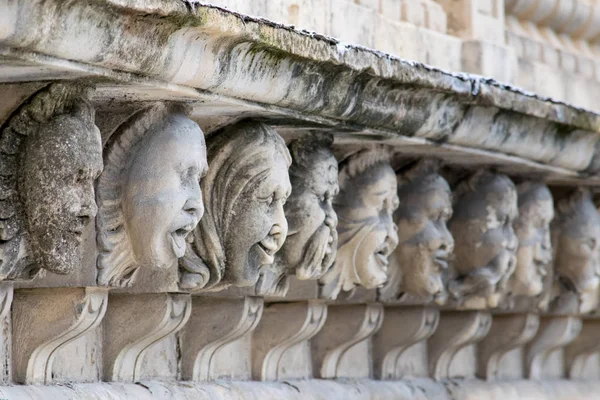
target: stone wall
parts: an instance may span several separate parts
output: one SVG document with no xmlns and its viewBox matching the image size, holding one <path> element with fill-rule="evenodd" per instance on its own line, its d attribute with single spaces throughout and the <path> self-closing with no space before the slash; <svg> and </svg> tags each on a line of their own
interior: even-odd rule
<svg viewBox="0 0 600 400">
<path fill-rule="evenodd" d="M 514 43 L 525 40 L 517 25 L 549 34 L 545 25 L 562 15 L 562 8 L 553 5 L 550 19 L 534 17 L 544 2 L 239 3 L 226 5 L 248 14 L 265 15 L 337 37 L 308 32 L 210 5 L 162 0 L 0 0 L 0 399 L 591 399 L 600 397 L 600 115 L 476 75 L 455 74 L 348 43 L 353 41 L 386 50 L 383 38 L 404 37 L 409 32 L 422 39 L 389 41 L 388 45 L 410 44 L 443 62 L 454 63 L 444 52 L 456 51 L 460 60 L 447 68 L 465 69 L 471 54 L 502 54 L 503 62 L 513 62 Z M 593 35 L 552 22 L 553 33 L 592 40 Z M 518 53 L 518 61 L 542 64 L 545 60 Z"/>
<path fill-rule="evenodd" d="M 418 61 L 449 71 L 462 71 L 495 78 L 499 81 L 592 110 L 597 110 L 596 95 L 600 87 L 599 48 L 600 4 L 595 0 L 562 1 L 558 0 L 365 0 L 318 0 L 310 1 L 284 0 L 272 2 L 263 0 L 240 1 L 236 0 L 213 0 L 213 4 L 254 16 L 261 16 L 274 21 L 338 38 L 343 42 L 362 45 L 404 58 Z"/>
</svg>

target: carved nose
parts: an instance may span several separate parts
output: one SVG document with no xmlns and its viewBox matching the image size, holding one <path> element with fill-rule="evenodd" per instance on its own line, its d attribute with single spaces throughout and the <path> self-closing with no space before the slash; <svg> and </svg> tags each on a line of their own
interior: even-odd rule
<svg viewBox="0 0 600 400">
<path fill-rule="evenodd" d="M 337 225 L 337 217 L 334 213 L 333 215 L 328 215 L 325 219 L 324 224 L 332 230 L 335 230 Z"/>
<path fill-rule="evenodd" d="M 201 219 L 204 213 L 204 206 L 200 196 L 200 199 L 192 198 L 188 199 L 184 205 L 184 211 L 194 215 L 194 217 L 198 219 L 199 220 Z"/>
</svg>

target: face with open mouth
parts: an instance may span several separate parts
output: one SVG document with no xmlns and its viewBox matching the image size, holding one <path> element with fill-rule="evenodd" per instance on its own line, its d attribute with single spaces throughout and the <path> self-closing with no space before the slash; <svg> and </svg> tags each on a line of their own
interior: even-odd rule
<svg viewBox="0 0 600 400">
<path fill-rule="evenodd" d="M 600 282 L 600 216 L 593 203 L 589 192 L 580 189 L 558 203 L 556 216 L 552 228 L 553 244 L 556 248 L 554 264 L 558 280 L 565 282 L 568 290 L 573 291 L 580 295 L 587 294 L 596 297 Z"/>
<path fill-rule="evenodd" d="M 454 246 L 454 241 L 446 225 L 452 214 L 451 192 L 448 184 L 442 177 L 436 174 L 425 174 L 401 186 L 399 190 L 400 205 L 395 214 L 395 219 L 398 226 L 399 244 L 391 258 L 393 267 L 401 269 L 399 279 L 394 282 L 390 281 L 390 285 L 396 285 L 395 294 L 407 293 L 424 298 L 432 296 L 444 296 L 445 292 L 444 277 L 448 269 Z"/>
<path fill-rule="evenodd" d="M 206 151 L 203 134 L 197 124 L 182 114 L 170 114 L 162 124 L 155 126 L 147 135 L 137 152 L 129 171 L 124 193 L 124 213 L 129 236 L 136 259 L 140 265 L 162 268 L 173 266 L 185 254 L 187 237 L 196 226 L 203 214 L 204 210 L 200 186 L 200 180 L 207 170 Z"/>
<path fill-rule="evenodd" d="M 392 216 L 399 204 L 397 193 L 396 177 L 393 169 L 387 164 L 381 163 L 373 166 L 357 177 L 352 186 L 356 188 L 354 193 L 350 192 L 343 193 L 347 196 L 355 196 L 355 200 L 350 201 L 357 206 L 350 209 L 343 209 L 339 225 L 339 232 L 345 231 L 348 227 L 347 222 L 350 216 L 353 221 L 362 221 L 363 228 L 357 235 L 358 241 L 342 241 L 342 235 L 340 232 L 340 244 L 338 250 L 338 258 L 346 253 L 346 249 L 341 250 L 348 245 L 357 247 L 349 250 L 353 252 L 353 262 L 357 280 L 355 283 L 370 289 L 379 287 L 387 281 L 389 262 L 388 258 L 398 243 L 397 228 L 393 220 Z"/>
<path fill-rule="evenodd" d="M 25 208 L 33 249 L 40 267 L 59 274 L 69 273 L 81 264 L 80 246 L 86 231 L 93 221 L 97 211 L 94 195 L 94 181 L 102 171 L 101 142 L 99 130 L 94 124 L 92 113 L 82 104 L 82 109 L 72 115 L 59 116 L 44 126 L 44 134 L 33 136 L 27 144 L 23 159 L 22 172 L 23 176 L 21 189 L 26 195 Z"/>
<path fill-rule="evenodd" d="M 275 255 L 281 247 L 286 239 L 288 227 L 284 212 L 284 205 L 291 191 L 291 186 L 288 173 L 288 160 L 278 151 L 273 151 L 266 159 L 266 165 L 255 185 L 248 185 L 232 211 L 231 230 L 226 242 L 227 266 L 225 273 L 225 278 L 228 283 L 237 286 L 250 286 L 257 283 L 261 269 L 266 268 L 272 268 L 275 260 Z"/>
<path fill-rule="evenodd" d="M 517 253 L 516 269 L 510 281 L 510 290 L 513 294 L 525 296 L 537 296 L 543 291 L 544 282 L 543 281 L 552 258 L 552 248 L 550 238 L 550 224 L 554 216 L 554 206 L 551 193 L 545 185 L 537 183 L 523 182 L 517 188 L 519 195 L 519 216 L 514 224 L 515 232 L 518 238 L 519 246 Z"/>
</svg>

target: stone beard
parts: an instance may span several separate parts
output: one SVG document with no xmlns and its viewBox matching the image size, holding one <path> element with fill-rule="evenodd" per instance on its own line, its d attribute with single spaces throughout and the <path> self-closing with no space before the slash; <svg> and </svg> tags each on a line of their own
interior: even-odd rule
<svg viewBox="0 0 600 400">
<path fill-rule="evenodd" d="M 455 255 L 454 272 L 456 276 L 448 285 L 449 291 L 455 300 L 467 307 L 483 308 L 488 307 L 497 307 L 499 301 L 505 293 L 508 280 L 515 269 L 518 241 L 513 229 L 513 222 L 518 214 L 516 187 L 507 176 L 481 171 L 457 187 L 455 194 L 454 214 L 448 225 L 455 241 Z"/>
<path fill-rule="evenodd" d="M 221 289 L 230 285 L 242 287 L 255 285 L 263 270 L 273 268 L 274 257 L 286 239 L 288 227 L 283 207 L 291 191 L 291 186 L 288 171 L 292 159 L 283 139 L 271 128 L 258 122 L 240 122 L 215 133 L 208 147 L 209 172 L 202 183 L 206 212 L 194 232 L 194 239 L 180 265 L 182 289 Z"/>
<path fill-rule="evenodd" d="M 391 156 L 386 147 L 363 150 L 351 156 L 340 164 L 340 172 L 339 176 L 340 192 L 333 203 L 339 219 L 338 228 L 339 238 L 337 256 L 333 266 L 321 279 L 323 297 L 335 299 L 341 291 L 352 291 L 357 284 L 369 289 L 378 288 L 385 283 L 388 277 L 388 257 L 398 244 L 397 228 L 393 221 L 392 215 L 398 206 L 396 176 L 389 163 Z"/>
<path fill-rule="evenodd" d="M 598 302 L 598 289 L 600 285 L 600 216 L 593 202 L 589 191 L 582 189 L 578 189 L 572 194 L 558 202 L 555 220 L 552 225 L 552 238 L 554 250 L 554 269 L 558 294 L 551 307 L 552 311 L 559 312 L 575 312 L 586 313 L 596 309 Z"/>
<path fill-rule="evenodd" d="M 196 226 L 204 212 L 199 180 L 207 171 L 206 149 L 203 133 L 197 124 L 186 116 L 178 106 L 158 103 L 135 114 L 118 129 L 107 146 L 106 168 L 99 181 L 98 188 L 98 202 L 100 206 L 99 227 L 98 232 L 101 249 L 98 261 L 100 284 L 123 287 L 132 286 L 141 265 L 148 268 L 176 268 L 178 259 L 184 256 L 187 247 L 186 238 Z"/>
<path fill-rule="evenodd" d="M 333 200 L 339 191 L 337 162 L 330 149 L 333 139 L 329 136 L 310 136 L 293 141 L 289 146 L 293 161 L 289 171 L 292 192 L 284 207 L 286 218 L 288 222 L 288 234 L 283 246 L 276 254 L 273 268 L 264 270 L 256 286 L 256 295 L 284 296 L 289 288 L 289 276 L 294 275 L 301 280 L 318 279 L 332 266 L 337 250 L 337 217 L 333 207 Z"/>
<path fill-rule="evenodd" d="M 519 244 L 517 252 L 517 262 L 515 271 L 509 282 L 509 289 L 512 295 L 531 297 L 540 295 L 544 288 L 544 278 L 547 274 L 552 260 L 552 247 L 550 237 L 550 224 L 554 217 L 554 206 L 552 196 L 547 186 L 541 183 L 523 182 L 517 186 L 519 214 L 513 225 Z"/>
<path fill-rule="evenodd" d="M 393 217 L 398 227 L 399 244 L 390 257 L 390 280 L 380 291 L 380 295 L 385 298 L 411 297 L 424 301 L 433 300 L 440 304 L 445 303 L 447 296 L 445 285 L 445 279 L 454 248 L 454 241 L 446 225 L 452 214 L 452 195 L 449 185 L 437 172 L 437 165 L 431 161 L 421 161 L 411 168 L 398 175 L 398 195 L 401 202 Z"/>
<path fill-rule="evenodd" d="M 20 193 L 8 198 L 15 210 L 13 221 L 2 221 L 3 241 L 0 247 L 0 260 L 4 259 L 3 250 L 5 244 L 22 244 L 26 254 L 18 269 L 8 272 L 5 278 L 30 278 L 41 268 L 59 274 L 68 274 L 81 267 L 81 246 L 84 234 L 96 216 L 97 208 L 94 198 L 94 181 L 102 170 L 101 143 L 100 133 L 94 122 L 95 112 L 84 96 L 85 88 L 60 84 L 53 84 L 39 92 L 19 109 L 11 118 L 2 134 L 6 144 L 20 136 L 13 149 L 18 159 L 15 193 Z M 5 230 L 6 226 L 19 229 L 17 231 Z M 3 273 L 9 265 L 2 265 Z"/>
</svg>

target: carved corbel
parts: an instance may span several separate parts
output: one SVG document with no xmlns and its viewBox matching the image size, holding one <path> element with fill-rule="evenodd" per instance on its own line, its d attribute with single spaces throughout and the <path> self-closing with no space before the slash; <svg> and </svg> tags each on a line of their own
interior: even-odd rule
<svg viewBox="0 0 600 400">
<path fill-rule="evenodd" d="M 182 362 L 182 376 L 184 380 L 203 381 L 221 379 L 247 380 L 251 378 L 251 355 L 252 333 L 260 321 L 263 310 L 263 299 L 255 297 L 246 297 L 242 299 L 231 299 L 207 297 L 192 297 L 192 313 L 188 323 L 181 332 Z"/>
<path fill-rule="evenodd" d="M 0 347 L 0 358 L 2 365 L 0 368 L 0 384 L 7 384 L 11 382 L 12 374 L 11 368 L 12 362 L 11 355 L 12 337 L 11 333 L 12 329 L 11 308 L 13 300 L 13 288 L 11 284 L 5 283 L 0 286 L 0 343 L 3 343 Z"/>
<path fill-rule="evenodd" d="M 156 378 L 177 378 L 177 345 L 175 341 L 164 340 L 179 331 L 186 323 L 191 313 L 191 296 L 183 294 L 163 294 L 111 295 L 103 326 L 104 330 L 103 351 L 104 377 L 106 381 L 135 382 L 145 379 Z M 160 352 L 167 365 L 174 366 L 168 371 L 168 376 L 157 376 L 148 368 L 153 362 L 147 362 L 151 355 Z"/>
<path fill-rule="evenodd" d="M 492 319 L 490 313 L 478 311 L 466 311 L 464 312 L 453 312 L 443 313 L 441 317 L 436 332 L 428 339 L 428 346 L 429 366 L 430 376 L 435 379 L 445 379 L 465 375 L 460 371 L 453 369 L 453 362 L 460 351 L 479 342 L 488 332 L 490 328 Z M 473 373 L 476 368 L 475 364 L 475 360 L 467 360 L 473 363 Z"/>
<path fill-rule="evenodd" d="M 586 370 L 589 361 L 597 359 L 594 357 L 600 353 L 600 341 L 598 335 L 600 327 L 600 321 L 593 319 L 585 319 L 581 331 L 574 341 L 564 349 L 565 361 L 567 368 L 568 377 L 571 379 L 582 379 L 586 378 Z"/>
<path fill-rule="evenodd" d="M 13 306 L 13 344 L 14 366 L 13 373 L 16 382 L 27 384 L 49 384 L 63 381 L 99 381 L 101 361 L 97 359 L 100 352 L 100 329 L 96 329 L 100 324 L 107 308 L 108 290 L 100 288 L 48 289 L 20 290 L 15 292 Z"/>
<path fill-rule="evenodd" d="M 427 361 L 426 340 L 435 332 L 439 321 L 439 311 L 431 308 L 402 308 L 388 307 L 385 311 L 385 316 L 382 326 L 373 338 L 373 349 L 375 377 L 384 380 L 396 380 L 408 376 L 412 377 L 417 376 L 427 377 Z"/>
<path fill-rule="evenodd" d="M 327 320 L 321 330 L 311 341 L 313 360 L 313 371 L 319 371 L 320 378 L 367 378 L 372 377 L 371 340 L 372 335 L 380 328 L 383 320 L 384 310 L 382 304 L 368 304 L 364 305 L 345 305 L 329 306 Z"/>
<path fill-rule="evenodd" d="M 537 334 L 527 347 L 526 356 L 526 360 L 527 378 L 539 380 L 544 378 L 546 370 L 550 367 L 547 362 L 553 353 L 562 353 L 563 348 L 572 342 L 579 334 L 582 327 L 581 318 L 565 316 L 566 317 L 549 317 L 543 318 Z M 562 372 L 563 364 L 563 354 L 559 354 L 560 358 L 558 367 Z"/>
<path fill-rule="evenodd" d="M 487 336 L 479 343 L 478 350 L 478 376 L 489 381 L 502 378 L 506 371 L 502 366 L 503 359 L 511 351 L 522 347 L 534 337 L 539 327 L 539 315 L 529 313 L 528 314 L 510 315 L 498 315 L 493 317 L 491 328 Z M 522 365 L 522 358 L 519 363 Z"/>
<path fill-rule="evenodd" d="M 288 379 L 308 379 L 313 377 L 310 341 L 322 328 L 327 318 L 327 305 L 323 302 L 316 300 L 309 300 L 308 302 L 286 303 L 275 303 L 265 306 L 261 320 L 253 335 L 252 352 L 252 364 L 253 376 L 254 380 L 269 381 Z"/>
</svg>

